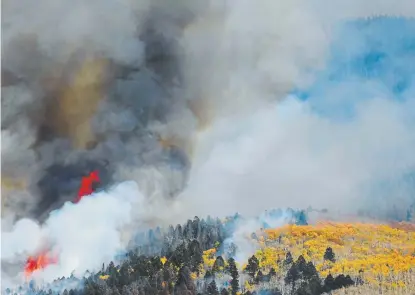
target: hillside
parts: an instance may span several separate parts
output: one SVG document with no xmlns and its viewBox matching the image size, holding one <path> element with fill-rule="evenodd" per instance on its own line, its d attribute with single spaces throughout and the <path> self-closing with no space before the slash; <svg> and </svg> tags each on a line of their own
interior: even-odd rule
<svg viewBox="0 0 415 295">
<path fill-rule="evenodd" d="M 204 220 L 196 217 L 185 224 L 163 230 L 159 228 L 150 231 L 140 236 L 146 243 L 127 254 L 119 264 L 111 262 L 100 271 L 80 279 L 74 277 L 61 279 L 48 286 L 35 286 L 33 282 L 21 289 L 22 294 L 144 294 L 270 294 L 307 294 L 314 295 L 332 292 L 331 294 L 414 294 L 415 276 L 415 233 L 413 224 L 379 224 L 322 222 L 312 225 L 302 224 L 302 211 L 298 212 L 293 211 L 295 215 L 290 224 L 278 227 L 265 227 L 249 234 L 245 232 L 237 238 L 236 234 L 248 221 L 237 215 L 222 221 L 210 219 Z M 252 253 L 243 253 L 244 249 L 241 238 L 251 246 Z M 236 261 L 231 257 L 242 257 L 241 254 L 249 258 L 243 261 Z"/>
</svg>

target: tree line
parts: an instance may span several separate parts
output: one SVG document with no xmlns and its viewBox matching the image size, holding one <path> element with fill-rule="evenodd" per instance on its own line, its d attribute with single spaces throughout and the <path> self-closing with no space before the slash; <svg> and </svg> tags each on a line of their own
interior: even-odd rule
<svg viewBox="0 0 415 295">
<path fill-rule="evenodd" d="M 209 218 L 205 220 L 197 217 L 183 225 L 171 226 L 164 232 L 159 228 L 148 231 L 145 236 L 139 236 L 137 240 L 146 241 L 126 254 L 120 265 L 110 262 L 107 266 L 103 265 L 101 270 L 79 279 L 73 277 L 69 278 L 60 278 L 55 282 L 64 282 L 68 280 L 78 281 L 78 288 L 58 289 L 54 288 L 38 290 L 35 286 L 26 286 L 26 294 L 35 295 L 148 295 L 214 295 L 259 294 L 276 295 L 280 294 L 301 295 L 317 295 L 361 283 L 357 280 L 353 280 L 350 276 L 339 275 L 335 277 L 329 274 L 326 278 L 321 278 L 312 262 L 307 262 L 302 255 L 295 262 L 290 252 L 287 252 L 285 258 L 281 263 L 285 275 L 281 276 L 273 269 L 266 271 L 260 268 L 260 261 L 254 255 L 249 258 L 246 267 L 241 271 L 231 254 L 227 253 L 221 246 L 226 238 L 232 233 L 233 227 L 240 216 L 236 215 L 225 222 L 215 219 Z M 213 248 L 217 249 L 217 256 L 212 267 L 204 266 L 203 251 Z M 332 248 L 327 248 L 323 259 L 330 261 L 336 260 Z M 304 212 L 300 211 L 293 222 L 300 224 L 306 223 Z M 7 294 L 18 294 L 9 290 Z"/>
</svg>

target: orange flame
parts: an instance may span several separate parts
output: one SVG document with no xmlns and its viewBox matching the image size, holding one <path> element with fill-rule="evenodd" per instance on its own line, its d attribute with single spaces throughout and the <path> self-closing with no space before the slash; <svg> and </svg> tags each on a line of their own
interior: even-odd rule
<svg viewBox="0 0 415 295">
<path fill-rule="evenodd" d="M 30 277 L 33 272 L 37 270 L 40 270 L 45 268 L 49 265 L 58 263 L 58 261 L 57 257 L 51 257 L 48 253 L 44 252 L 41 252 L 37 257 L 33 257 L 31 256 L 27 259 L 24 271 L 25 271 L 25 275 L 26 277 Z"/>
<path fill-rule="evenodd" d="M 29 278 L 32 274 L 34 272 L 45 268 L 49 265 L 58 263 L 58 259 L 57 256 L 52 256 L 44 250 L 39 255 L 35 257 L 29 256 L 26 262 L 24 270 L 26 278 Z M 75 203 L 79 202 L 84 196 L 92 194 L 93 192 L 92 184 L 95 182 L 99 182 L 100 180 L 98 173 L 98 171 L 93 171 L 87 176 L 82 178 L 81 182 L 81 186 L 78 192 L 78 196 L 75 201 Z"/>
<path fill-rule="evenodd" d="M 82 177 L 81 184 L 80 188 L 78 192 L 78 196 L 75 201 L 75 203 L 78 203 L 84 196 L 92 194 L 93 192 L 92 184 L 95 182 L 99 182 L 100 180 L 98 173 L 98 171 L 94 171 L 90 173 L 89 176 Z"/>
</svg>

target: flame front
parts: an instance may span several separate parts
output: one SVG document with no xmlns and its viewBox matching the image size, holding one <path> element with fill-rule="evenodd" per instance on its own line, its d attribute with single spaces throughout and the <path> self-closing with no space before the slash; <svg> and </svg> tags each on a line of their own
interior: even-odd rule
<svg viewBox="0 0 415 295">
<path fill-rule="evenodd" d="M 80 188 L 78 192 L 78 196 L 75 201 L 75 203 L 78 203 L 84 196 L 89 195 L 93 193 L 93 188 L 92 186 L 94 182 L 99 182 L 100 180 L 98 173 L 98 171 L 94 171 L 90 173 L 89 176 L 83 177 L 82 176 L 81 184 Z"/>
<path fill-rule="evenodd" d="M 29 257 L 27 260 L 24 271 L 25 271 L 25 276 L 29 278 L 32 274 L 34 272 L 45 268 L 49 265 L 58 263 L 58 259 L 55 257 L 50 256 L 48 253 L 44 252 L 43 252 L 36 257 Z"/>
<path fill-rule="evenodd" d="M 34 256 L 29 256 L 26 262 L 25 266 L 24 271 L 26 278 L 29 278 L 35 271 L 44 269 L 48 266 L 52 264 L 57 264 L 58 260 L 57 256 L 51 256 L 49 252 L 43 251 L 38 256 L 32 257 Z M 75 199 L 75 203 L 79 202 L 84 196 L 88 195 L 93 193 L 93 189 L 92 184 L 100 181 L 98 171 L 92 171 L 88 176 L 82 177 L 81 185 L 78 194 L 77 198 Z"/>
</svg>

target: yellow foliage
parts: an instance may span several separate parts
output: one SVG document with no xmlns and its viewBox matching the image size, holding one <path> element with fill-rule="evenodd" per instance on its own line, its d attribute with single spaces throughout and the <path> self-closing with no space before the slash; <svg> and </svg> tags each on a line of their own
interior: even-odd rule
<svg viewBox="0 0 415 295">
<path fill-rule="evenodd" d="M 202 256 L 204 264 L 205 265 L 210 268 L 214 266 L 213 265 L 216 259 L 216 249 L 214 248 L 210 249 L 209 249 L 203 252 L 203 256 Z"/>
<path fill-rule="evenodd" d="M 98 277 L 102 280 L 107 280 L 109 277 L 109 275 L 101 275 Z"/>
<path fill-rule="evenodd" d="M 167 258 L 165 257 L 161 257 L 160 260 L 163 265 L 164 265 L 167 260 Z"/>
<path fill-rule="evenodd" d="M 255 286 L 248 283 L 250 282 L 246 281 L 245 280 L 244 286 L 247 292 L 248 291 L 253 292 L 255 288 Z"/>
<path fill-rule="evenodd" d="M 407 231 L 386 225 L 357 223 L 353 224 L 324 222 L 313 226 L 309 225 L 305 226 L 289 225 L 274 229 L 263 230 L 266 236 L 265 245 L 256 254 L 262 268 L 268 269 L 272 267 L 278 272 L 277 259 L 285 256 L 286 251 L 290 251 L 295 259 L 301 254 L 308 261 L 313 261 L 321 276 L 326 277 L 329 273 L 336 275 L 342 273 L 354 276 L 359 275 L 359 270 L 363 271 L 363 280 L 378 285 L 381 280 L 383 285 L 392 288 L 401 288 L 405 285 L 401 279 L 402 275 L 415 271 L 415 257 L 411 255 L 415 250 L 415 232 Z M 336 262 L 332 263 L 322 260 L 327 247 L 331 247 L 336 255 Z"/>
</svg>

